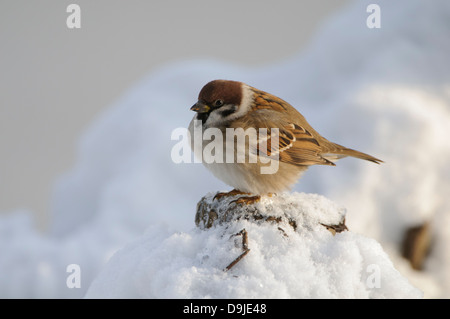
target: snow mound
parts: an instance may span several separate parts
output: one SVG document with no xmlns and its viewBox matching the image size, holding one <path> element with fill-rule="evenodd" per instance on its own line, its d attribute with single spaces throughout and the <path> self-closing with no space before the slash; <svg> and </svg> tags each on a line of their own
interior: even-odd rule
<svg viewBox="0 0 450 319">
<path fill-rule="evenodd" d="M 340 222 L 344 216 L 344 209 L 321 195 L 293 193 L 262 199 L 261 203 L 247 206 L 231 205 L 241 211 L 243 218 L 232 218 L 208 228 L 197 228 L 187 232 L 170 233 L 158 227 L 151 228 L 144 236 L 117 252 L 89 288 L 85 298 L 422 298 L 422 293 L 411 285 L 395 268 L 382 248 L 375 240 L 347 231 L 333 235 L 323 226 L 321 222 L 333 223 Z M 296 222 L 296 227 L 284 220 L 274 221 L 244 218 L 256 212 L 262 216 L 287 216 Z M 243 253 L 243 229 L 248 235 L 248 253 L 228 270 L 223 270 Z M 213 206 L 224 214 L 230 207 L 230 202 L 238 197 L 232 197 Z M 213 201 L 211 195 L 206 198 L 207 203 Z M 291 207 L 286 213 L 282 213 L 286 207 Z"/>
</svg>

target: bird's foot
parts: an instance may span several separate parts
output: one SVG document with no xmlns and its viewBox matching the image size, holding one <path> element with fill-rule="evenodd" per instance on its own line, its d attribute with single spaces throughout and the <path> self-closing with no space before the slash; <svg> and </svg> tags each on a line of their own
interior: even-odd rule
<svg viewBox="0 0 450 319">
<path fill-rule="evenodd" d="M 253 196 L 247 196 L 241 197 L 237 199 L 230 202 L 231 203 L 229 204 L 234 203 L 237 205 L 241 204 L 250 205 L 260 201 L 261 197 L 260 195 L 257 195 Z"/>
<path fill-rule="evenodd" d="M 215 195 L 213 199 L 214 200 L 219 200 L 224 197 L 228 197 L 238 195 L 250 195 L 250 193 L 248 193 L 242 192 L 236 189 L 231 190 L 233 191 L 227 192 L 220 192 Z"/>
</svg>

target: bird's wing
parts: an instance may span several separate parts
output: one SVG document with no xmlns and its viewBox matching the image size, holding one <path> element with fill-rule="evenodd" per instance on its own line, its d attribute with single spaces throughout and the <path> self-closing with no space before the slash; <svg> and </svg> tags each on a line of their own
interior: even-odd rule
<svg viewBox="0 0 450 319">
<path fill-rule="evenodd" d="M 278 132 L 272 128 L 267 131 L 269 131 L 266 143 L 260 143 L 258 146 L 259 155 L 274 157 L 278 157 L 281 162 L 283 162 L 295 165 L 334 165 L 332 162 L 320 155 L 322 150 L 317 137 L 307 129 L 297 124 L 289 123 L 278 128 Z"/>
<path fill-rule="evenodd" d="M 280 113 L 271 109 L 261 109 L 253 112 L 258 114 L 247 118 L 244 127 L 254 127 L 259 129 L 257 143 L 257 145 L 250 145 L 250 151 L 257 155 L 279 160 L 283 162 L 295 165 L 334 165 L 331 161 L 321 156 L 322 148 L 320 144 L 321 138 L 312 128 L 299 125 L 290 120 L 288 116 L 280 116 Z M 267 133 L 265 134 L 261 129 L 266 129 Z"/>
</svg>

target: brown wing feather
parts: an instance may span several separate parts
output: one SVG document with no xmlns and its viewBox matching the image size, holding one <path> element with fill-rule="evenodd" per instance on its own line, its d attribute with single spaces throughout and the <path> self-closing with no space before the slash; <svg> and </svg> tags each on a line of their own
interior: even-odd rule
<svg viewBox="0 0 450 319">
<path fill-rule="evenodd" d="M 295 139 L 290 148 L 280 152 L 280 161 L 296 165 L 333 165 L 335 164 L 320 155 L 322 149 L 318 138 L 311 132 L 305 128 L 292 123 L 284 129 L 290 130 L 290 131 Z"/>
<path fill-rule="evenodd" d="M 321 147 L 318 139 L 308 130 L 296 124 L 283 120 L 283 123 L 277 123 L 280 127 L 273 127 L 269 128 L 266 137 L 260 137 L 255 152 L 263 156 L 278 156 L 279 161 L 295 165 L 334 165 L 331 161 L 321 156 Z M 259 116 L 254 118 L 262 119 L 266 118 L 262 114 L 269 116 L 272 111 L 266 110 L 259 110 L 255 112 L 260 112 Z M 275 139 L 275 128 L 278 128 L 278 142 L 274 143 Z M 258 122 L 256 127 L 268 127 L 265 124 L 269 121 L 265 121 L 264 125 Z M 273 116 L 270 116 L 272 126 L 276 126 Z"/>
<path fill-rule="evenodd" d="M 273 156 L 278 154 L 280 162 L 303 166 L 308 165 L 336 165 L 331 161 L 346 156 L 351 156 L 367 160 L 377 163 L 383 162 L 382 161 L 369 155 L 331 142 L 324 138 L 311 127 L 303 116 L 293 107 L 285 107 L 289 105 L 286 101 L 266 92 L 256 91 L 253 112 L 258 112 L 258 115 L 245 117 L 245 122 L 237 121 L 233 127 L 245 127 L 268 128 L 267 136 L 259 139 L 258 144 L 252 151 L 256 154 L 263 156 Z M 273 128 L 278 128 L 279 132 L 278 138 L 278 142 L 273 145 L 272 138 Z M 297 119 L 294 124 L 292 119 Z M 303 124 L 295 124 L 300 122 Z"/>
</svg>

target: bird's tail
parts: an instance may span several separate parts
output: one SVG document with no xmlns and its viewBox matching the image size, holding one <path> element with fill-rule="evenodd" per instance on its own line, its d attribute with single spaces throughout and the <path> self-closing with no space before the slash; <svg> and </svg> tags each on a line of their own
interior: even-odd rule
<svg viewBox="0 0 450 319">
<path fill-rule="evenodd" d="M 335 147 L 331 150 L 325 154 L 322 154 L 322 157 L 332 162 L 344 157 L 349 156 L 369 161 L 373 162 L 377 164 L 383 163 L 383 161 L 370 155 L 353 149 L 347 148 L 337 144 L 334 144 Z"/>
</svg>

